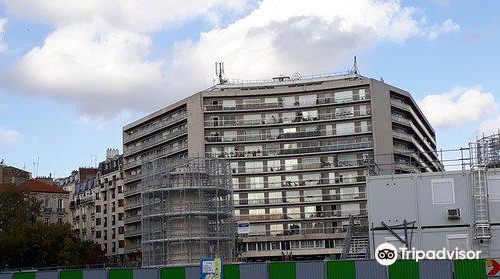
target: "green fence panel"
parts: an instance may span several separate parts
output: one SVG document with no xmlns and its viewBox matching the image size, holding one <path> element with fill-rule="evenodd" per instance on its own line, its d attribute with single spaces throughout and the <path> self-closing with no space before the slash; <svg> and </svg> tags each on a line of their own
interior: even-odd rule
<svg viewBox="0 0 500 279">
<path fill-rule="evenodd" d="M 227 264 L 223 265 L 223 271 L 224 279 L 240 279 L 240 272 L 239 265 L 235 264 Z"/>
<path fill-rule="evenodd" d="M 389 279 L 419 279 L 419 264 L 417 261 L 413 260 L 396 260 L 396 262 L 389 266 L 388 270 L 389 272 Z"/>
<path fill-rule="evenodd" d="M 356 272 L 355 261 L 330 261 L 332 262 L 327 262 L 327 279 L 356 279 Z"/>
<path fill-rule="evenodd" d="M 486 273 L 485 260 L 481 259 L 477 260 L 455 260 L 455 279 L 486 279 L 487 277 Z"/>
<path fill-rule="evenodd" d="M 34 272 L 19 272 L 21 273 L 16 273 L 13 275 L 13 279 L 36 279 L 36 273 Z"/>
<path fill-rule="evenodd" d="M 185 273 L 186 275 L 185 268 L 183 267 L 175 267 L 171 268 L 162 268 L 160 272 L 160 278 L 163 279 L 185 279 L 186 277 Z"/>
<path fill-rule="evenodd" d="M 269 279 L 296 279 L 296 266 L 294 262 L 285 262 L 277 263 L 279 262 L 275 263 L 270 263 L 269 266 Z"/>
<path fill-rule="evenodd" d="M 109 279 L 133 279 L 133 269 L 110 269 L 109 272 Z"/>
<path fill-rule="evenodd" d="M 64 271 L 60 271 L 60 279 L 83 279 L 83 270 L 62 270 Z"/>
</svg>

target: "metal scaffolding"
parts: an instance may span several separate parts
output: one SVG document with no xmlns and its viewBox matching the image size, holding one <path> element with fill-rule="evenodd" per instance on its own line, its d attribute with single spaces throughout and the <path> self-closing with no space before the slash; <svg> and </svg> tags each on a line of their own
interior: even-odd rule
<svg viewBox="0 0 500 279">
<path fill-rule="evenodd" d="M 210 258 L 221 257 L 227 260 L 232 261 L 234 249 L 234 227 L 232 217 L 233 208 L 232 193 L 232 180 L 230 167 L 228 162 L 218 159 L 192 158 L 178 158 L 176 159 L 159 159 L 148 163 L 143 166 L 143 178 L 141 184 L 142 210 L 142 266 L 148 267 L 198 264 L 201 258 Z"/>
</svg>

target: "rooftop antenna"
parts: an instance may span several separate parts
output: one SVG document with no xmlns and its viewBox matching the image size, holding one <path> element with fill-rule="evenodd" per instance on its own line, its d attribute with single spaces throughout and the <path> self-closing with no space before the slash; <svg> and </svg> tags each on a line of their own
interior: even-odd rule
<svg viewBox="0 0 500 279">
<path fill-rule="evenodd" d="M 219 79 L 219 84 L 223 84 L 227 83 L 228 80 L 227 79 L 225 76 L 224 69 L 224 62 L 215 62 L 215 72 Z"/>
<path fill-rule="evenodd" d="M 353 74 L 358 75 L 359 73 L 359 71 L 357 63 L 357 58 L 358 57 L 354 56 L 354 61 L 353 66 L 350 72 L 350 74 Z"/>
</svg>

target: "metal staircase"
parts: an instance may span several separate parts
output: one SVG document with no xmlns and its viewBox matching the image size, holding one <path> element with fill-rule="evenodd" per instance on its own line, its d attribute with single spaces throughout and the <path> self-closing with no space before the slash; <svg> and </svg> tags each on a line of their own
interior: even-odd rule
<svg viewBox="0 0 500 279">
<path fill-rule="evenodd" d="M 343 245 L 343 249 L 341 254 L 340 259 L 366 259 L 370 257 L 370 253 L 369 248 L 370 244 L 369 241 L 369 237 L 367 231 L 362 229 L 362 227 L 354 222 L 356 217 L 350 215 L 349 219 L 349 223 Z"/>
</svg>

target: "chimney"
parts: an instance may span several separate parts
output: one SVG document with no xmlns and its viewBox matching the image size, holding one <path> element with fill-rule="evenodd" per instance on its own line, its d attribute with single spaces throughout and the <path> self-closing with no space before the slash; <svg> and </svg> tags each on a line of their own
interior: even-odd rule
<svg viewBox="0 0 500 279">
<path fill-rule="evenodd" d="M 118 156 L 119 154 L 119 150 L 114 148 L 108 148 L 106 151 L 106 159 L 112 159 Z"/>
</svg>

